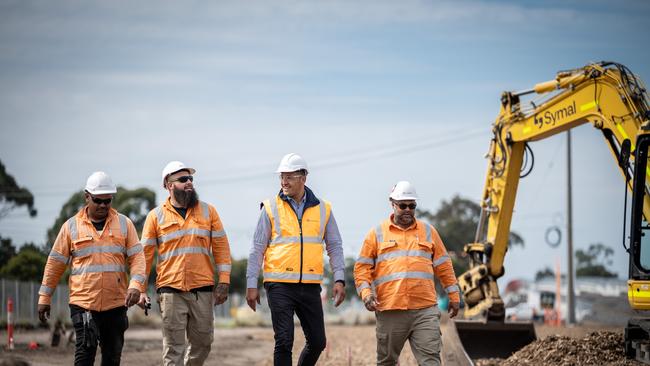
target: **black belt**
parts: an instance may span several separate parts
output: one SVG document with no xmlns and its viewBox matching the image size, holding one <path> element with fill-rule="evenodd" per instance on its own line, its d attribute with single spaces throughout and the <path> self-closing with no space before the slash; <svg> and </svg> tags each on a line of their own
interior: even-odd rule
<svg viewBox="0 0 650 366">
<path fill-rule="evenodd" d="M 212 292 L 214 288 L 213 284 L 206 286 L 191 289 L 188 291 L 183 291 L 172 287 L 168 287 L 168 286 L 158 288 L 157 291 L 159 294 L 162 293 L 176 293 L 189 292 L 193 293 L 202 292 Z"/>
</svg>

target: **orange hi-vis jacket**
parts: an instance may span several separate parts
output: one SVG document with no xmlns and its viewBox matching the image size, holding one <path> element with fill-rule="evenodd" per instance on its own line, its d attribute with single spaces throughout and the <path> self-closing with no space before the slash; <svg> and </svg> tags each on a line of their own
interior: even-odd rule
<svg viewBox="0 0 650 366">
<path fill-rule="evenodd" d="M 378 311 L 418 309 L 434 306 L 437 302 L 434 281 L 434 275 L 439 279 L 452 302 L 459 302 L 459 289 L 450 258 L 436 230 L 430 225 L 419 220 L 407 229 L 403 229 L 393 223 L 393 215 L 369 232 L 365 239 L 358 259 L 355 264 L 354 271 L 355 286 L 360 297 L 364 299 L 374 291 L 378 302 Z"/>
<path fill-rule="evenodd" d="M 187 209 L 185 219 L 175 210 L 169 197 L 163 204 L 149 212 L 145 222 L 142 237 L 146 261 L 146 274 L 150 273 L 156 248 L 158 252 L 156 288 L 167 287 L 186 292 L 190 290 L 215 284 L 213 260 L 218 272 L 219 283 L 230 284 L 231 260 L 229 243 L 218 213 L 213 206 L 201 201 L 196 205 Z"/>
<path fill-rule="evenodd" d="M 264 282 L 307 283 L 321 283 L 323 278 L 323 253 L 325 229 L 331 214 L 331 204 L 324 200 L 318 200 L 306 191 L 307 199 L 301 221 L 299 221 L 290 203 L 284 200 L 278 194 L 274 199 L 266 200 L 262 203 L 271 223 L 271 240 L 264 254 Z"/>
<path fill-rule="evenodd" d="M 130 219 L 111 208 L 107 217 L 101 236 L 96 230 L 87 214 L 86 206 L 62 226 L 46 262 L 42 284 L 39 291 L 39 304 L 50 304 L 52 295 L 67 266 L 71 263 L 71 271 L 69 279 L 70 303 L 81 307 L 87 310 L 102 311 L 124 306 L 126 297 L 127 281 L 126 264 L 128 263 L 131 279 L 127 288 L 135 288 L 142 292 L 145 290 L 145 262 L 142 245 L 138 241 L 137 231 Z"/>
</svg>

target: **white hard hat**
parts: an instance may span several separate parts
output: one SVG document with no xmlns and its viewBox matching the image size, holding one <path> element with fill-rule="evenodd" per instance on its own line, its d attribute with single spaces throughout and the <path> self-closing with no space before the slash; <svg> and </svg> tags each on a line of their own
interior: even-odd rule
<svg viewBox="0 0 650 366">
<path fill-rule="evenodd" d="M 86 183 L 85 190 L 89 193 L 95 195 L 112 194 L 116 194 L 117 190 L 110 177 L 105 172 L 99 171 L 91 174 L 88 178 Z"/>
<path fill-rule="evenodd" d="M 417 200 L 418 198 L 415 188 L 410 182 L 406 181 L 399 181 L 393 188 L 391 192 L 389 197 L 395 200 L 401 201 L 402 200 Z"/>
<path fill-rule="evenodd" d="M 193 174 L 197 171 L 196 170 L 192 168 L 186 167 L 185 164 L 179 161 L 171 161 L 166 165 L 162 171 L 162 179 L 163 187 L 165 187 L 165 181 L 168 176 L 182 170 L 186 170 L 189 171 L 189 174 Z"/>
<path fill-rule="evenodd" d="M 303 169 L 307 171 L 307 164 L 305 160 L 299 155 L 294 153 L 289 153 L 282 158 L 280 163 L 275 173 L 289 172 L 293 172 L 298 171 Z"/>
</svg>

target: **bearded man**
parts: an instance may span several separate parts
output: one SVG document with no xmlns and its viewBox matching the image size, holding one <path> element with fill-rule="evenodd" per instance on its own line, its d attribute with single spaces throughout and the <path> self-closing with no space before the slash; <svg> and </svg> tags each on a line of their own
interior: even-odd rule
<svg viewBox="0 0 650 366">
<path fill-rule="evenodd" d="M 156 249 L 158 253 L 156 269 L 156 290 L 163 321 L 163 351 L 162 356 L 164 365 L 202 365 L 210 352 L 213 336 L 213 307 L 226 301 L 230 284 L 231 261 L 229 243 L 219 216 L 214 206 L 199 200 L 194 185 L 194 176 L 195 170 L 178 161 L 172 161 L 166 165 L 162 172 L 162 183 L 170 195 L 164 203 L 151 211 L 147 216 L 142 235 L 146 262 L 146 274 L 150 273 Z M 142 295 L 139 303 L 142 307 L 149 299 Z M 215 269 L 218 273 L 218 283 L 215 287 Z"/>
</svg>

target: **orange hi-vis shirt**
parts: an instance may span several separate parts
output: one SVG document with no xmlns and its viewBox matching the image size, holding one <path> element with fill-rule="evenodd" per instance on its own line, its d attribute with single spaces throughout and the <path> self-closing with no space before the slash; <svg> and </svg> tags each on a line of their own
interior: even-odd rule
<svg viewBox="0 0 650 366">
<path fill-rule="evenodd" d="M 215 272 L 214 263 L 218 272 L 218 282 L 230 284 L 231 260 L 229 243 L 218 213 L 213 206 L 201 201 L 193 207 L 187 209 L 185 219 L 175 210 L 169 197 L 163 204 L 149 212 L 145 222 L 142 237 L 146 261 L 146 274 L 150 273 L 156 249 L 158 251 L 156 288 L 169 287 L 185 292 L 190 290 L 215 284 L 214 276 Z"/>
<path fill-rule="evenodd" d="M 355 264 L 354 271 L 355 286 L 360 297 L 364 299 L 374 291 L 379 304 L 378 311 L 419 309 L 434 306 L 437 302 L 434 280 L 434 276 L 439 279 L 452 302 L 460 302 L 459 289 L 450 258 L 436 230 L 430 225 L 419 220 L 405 230 L 393 223 L 393 215 L 367 234 L 361 249 L 360 255 Z"/>
<path fill-rule="evenodd" d="M 139 242 L 136 229 L 130 219 L 111 208 L 101 234 L 98 233 L 87 214 L 86 206 L 62 226 L 46 262 L 42 284 L 39 290 L 39 304 L 50 304 L 52 295 L 68 264 L 72 265 L 69 279 L 70 303 L 81 307 L 87 310 L 102 311 L 124 306 L 127 289 L 127 280 L 126 265 L 128 264 L 131 278 L 128 287 L 137 289 L 142 292 L 145 290 L 145 260 L 142 246 Z"/>
</svg>

